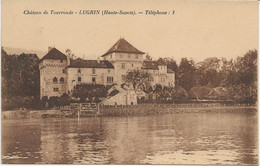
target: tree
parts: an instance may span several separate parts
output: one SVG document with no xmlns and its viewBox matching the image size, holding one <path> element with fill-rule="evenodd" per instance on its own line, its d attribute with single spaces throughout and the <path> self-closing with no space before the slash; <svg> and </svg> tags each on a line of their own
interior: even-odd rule
<svg viewBox="0 0 260 166">
<path fill-rule="evenodd" d="M 143 90 L 148 88 L 150 85 L 150 80 L 152 79 L 152 75 L 149 73 L 145 71 L 139 70 L 130 70 L 132 71 L 128 71 L 126 78 L 125 83 L 130 84 L 132 85 L 135 90 L 140 88 L 141 89 Z"/>
<path fill-rule="evenodd" d="M 176 84 L 181 86 L 187 91 L 189 91 L 195 84 L 196 86 L 196 71 L 195 67 L 194 62 L 193 60 L 189 60 L 186 58 L 182 58 L 179 67 L 178 72 L 176 76 Z"/>
<path fill-rule="evenodd" d="M 173 102 L 177 103 L 180 102 L 186 102 L 188 98 L 188 94 L 186 90 L 182 87 L 178 85 L 177 85 L 172 89 L 171 93 L 173 100 Z"/>
<path fill-rule="evenodd" d="M 152 58 L 147 52 L 145 60 L 150 61 L 152 61 Z"/>
<path fill-rule="evenodd" d="M 208 58 L 201 62 L 196 65 L 197 67 L 196 73 L 197 79 L 197 83 L 202 86 L 206 86 L 209 83 L 211 83 L 214 87 L 219 86 L 222 80 L 221 75 L 221 70 L 222 60 L 218 58 L 214 57 L 210 58 Z"/>
<path fill-rule="evenodd" d="M 103 98 L 107 96 L 108 91 L 108 87 L 104 86 L 105 85 L 93 84 L 79 84 L 75 86 L 72 92 L 72 96 L 76 98 L 79 98 L 81 102 L 86 102 L 84 101 L 93 102 L 100 102 L 100 98 Z"/>
<path fill-rule="evenodd" d="M 70 103 L 70 98 L 68 94 L 64 93 L 61 97 L 60 95 L 59 101 L 60 99 L 60 105 L 63 106 L 71 104 Z"/>
<path fill-rule="evenodd" d="M 192 87 L 189 92 L 189 98 L 194 99 L 200 100 L 203 99 L 208 99 L 208 96 L 211 90 L 212 92 L 213 88 L 214 87 L 208 86 L 194 86 L 196 87 Z"/>
<path fill-rule="evenodd" d="M 171 59 L 165 59 L 167 66 L 167 68 L 173 70 L 176 74 L 178 71 L 178 66 L 175 60 Z"/>
<path fill-rule="evenodd" d="M 35 97 L 39 97 L 40 89 L 40 74 L 38 66 L 38 62 L 39 58 L 36 54 L 27 54 L 13 55 L 9 55 L 2 49 L 2 55 L 1 59 L 2 63 L 2 93 L 3 109 L 9 109 L 16 108 L 18 105 L 17 103 L 21 103 L 19 105 L 28 107 L 32 104 L 25 104 L 29 101 L 35 98 Z"/>
</svg>

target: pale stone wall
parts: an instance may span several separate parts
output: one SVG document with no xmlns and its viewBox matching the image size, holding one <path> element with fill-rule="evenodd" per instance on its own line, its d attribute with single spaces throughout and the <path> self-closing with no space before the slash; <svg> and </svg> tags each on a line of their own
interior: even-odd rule
<svg viewBox="0 0 260 166">
<path fill-rule="evenodd" d="M 115 61 L 111 61 L 111 62 L 115 68 L 115 82 L 116 80 L 117 84 L 121 84 L 125 82 L 123 79 L 124 76 L 126 76 L 128 71 L 131 70 L 137 69 L 141 69 L 143 60 L 143 55 L 141 54 L 123 53 L 113 53 L 113 57 Z M 108 56 L 110 57 L 109 54 Z"/>
<path fill-rule="evenodd" d="M 163 71 L 150 69 L 142 69 L 145 71 L 151 74 L 153 78 L 150 83 L 151 83 L 152 87 L 153 86 L 157 84 L 159 84 L 165 86 L 169 86 L 174 87 L 175 85 L 175 73 L 167 73 L 167 67 L 165 66 L 166 70 L 166 72 L 164 68 Z"/>
<path fill-rule="evenodd" d="M 169 86 L 174 87 L 175 85 L 175 73 L 167 73 L 167 81 L 168 85 L 166 86 Z"/>
<path fill-rule="evenodd" d="M 167 66 L 161 65 L 158 66 L 159 70 L 159 74 L 166 74 L 167 72 Z"/>
<path fill-rule="evenodd" d="M 104 60 L 112 61 L 116 61 L 121 60 L 126 61 L 130 60 L 131 61 L 141 61 L 142 63 L 143 59 L 143 54 L 127 53 L 123 53 L 113 52 L 115 53 L 111 53 L 103 57 Z"/>
<path fill-rule="evenodd" d="M 103 101 L 102 102 L 103 105 L 137 105 L 137 98 L 136 94 L 134 90 L 125 90 L 118 93 L 118 94 L 110 98 L 106 99 Z"/>
<path fill-rule="evenodd" d="M 114 69 L 96 68 L 95 69 L 95 73 L 93 73 L 93 68 L 71 68 L 67 68 L 68 78 L 68 90 L 71 91 L 75 85 L 83 83 L 89 83 L 87 84 L 93 83 L 92 80 L 94 77 L 95 79 L 96 84 L 111 85 L 115 82 L 115 74 Z M 113 77 L 113 82 L 108 82 L 107 77 Z M 78 81 L 78 77 L 81 77 L 81 81 Z M 79 74 L 78 71 L 80 69 L 81 72 Z"/>
<path fill-rule="evenodd" d="M 141 69 L 143 61 L 143 54 L 119 53 L 112 53 L 106 56 L 106 60 L 110 61 L 113 65 L 115 69 L 99 68 L 95 68 L 95 73 L 93 73 L 93 68 L 80 68 L 81 72 L 77 73 L 79 68 L 70 68 L 65 69 L 67 64 L 67 60 L 63 60 L 61 63 L 61 60 L 44 60 L 39 64 L 40 72 L 40 88 L 41 86 L 40 94 L 41 98 L 44 96 L 60 96 L 64 93 L 71 91 L 76 84 L 85 83 L 93 83 L 92 79 L 95 78 L 96 84 L 110 85 L 115 83 L 119 85 L 125 82 L 124 81 L 122 76 L 126 76 L 128 71 L 136 69 Z M 153 78 L 151 81 L 151 85 L 160 84 L 164 86 L 175 86 L 175 73 L 167 73 L 167 66 L 160 65 L 158 70 L 144 70 L 152 74 Z M 113 82 L 108 82 L 107 77 L 113 77 Z M 55 76 L 58 80 L 58 83 L 53 83 L 53 79 Z M 64 83 L 60 83 L 60 79 L 62 76 L 64 79 Z M 78 77 L 81 77 L 81 81 L 78 81 Z M 58 88 L 58 91 L 54 91 L 54 88 Z M 64 68 L 66 73 L 63 73 Z M 126 102 L 129 103 L 129 101 Z"/>
<path fill-rule="evenodd" d="M 61 60 L 48 60 L 48 59 L 42 61 L 39 66 L 40 70 L 40 94 L 41 98 L 44 96 L 50 97 L 51 96 L 60 96 L 64 93 L 66 93 L 67 85 L 67 76 L 66 71 L 64 74 L 63 71 L 67 65 L 67 61 L 65 60 L 64 59 L 61 63 Z M 53 78 L 56 77 L 58 81 L 56 82 L 58 83 L 53 83 Z M 61 84 L 60 79 L 62 76 L 64 79 L 64 83 L 62 83 Z M 58 88 L 57 91 L 54 91 L 54 88 Z"/>
</svg>

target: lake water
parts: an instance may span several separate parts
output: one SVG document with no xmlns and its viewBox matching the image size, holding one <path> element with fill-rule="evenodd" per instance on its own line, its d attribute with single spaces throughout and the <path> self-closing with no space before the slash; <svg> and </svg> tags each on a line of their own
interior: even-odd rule
<svg viewBox="0 0 260 166">
<path fill-rule="evenodd" d="M 2 163 L 62 163 L 77 164 L 81 163 L 88 164 L 190 164 L 258 164 L 258 127 L 257 113 L 181 113 L 174 114 L 134 117 L 99 117 L 76 119 L 62 119 L 58 118 L 42 119 L 2 120 Z"/>
</svg>

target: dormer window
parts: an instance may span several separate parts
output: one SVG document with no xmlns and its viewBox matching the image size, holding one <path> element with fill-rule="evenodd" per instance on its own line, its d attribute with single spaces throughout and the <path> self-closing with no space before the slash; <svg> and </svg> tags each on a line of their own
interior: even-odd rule
<svg viewBox="0 0 260 166">
<path fill-rule="evenodd" d="M 63 63 L 63 60 L 61 58 L 60 62 Z"/>
<path fill-rule="evenodd" d="M 81 73 L 81 69 L 79 67 L 78 72 L 79 73 Z"/>
</svg>

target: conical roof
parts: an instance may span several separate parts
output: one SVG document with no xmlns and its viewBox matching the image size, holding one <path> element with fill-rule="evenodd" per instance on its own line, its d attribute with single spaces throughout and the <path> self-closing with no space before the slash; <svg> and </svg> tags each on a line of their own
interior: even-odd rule
<svg viewBox="0 0 260 166">
<path fill-rule="evenodd" d="M 127 41 L 123 38 L 120 38 L 103 56 L 102 54 L 102 57 L 109 54 L 114 52 L 129 53 L 143 54 L 145 53 L 139 50 L 133 46 Z"/>
</svg>

